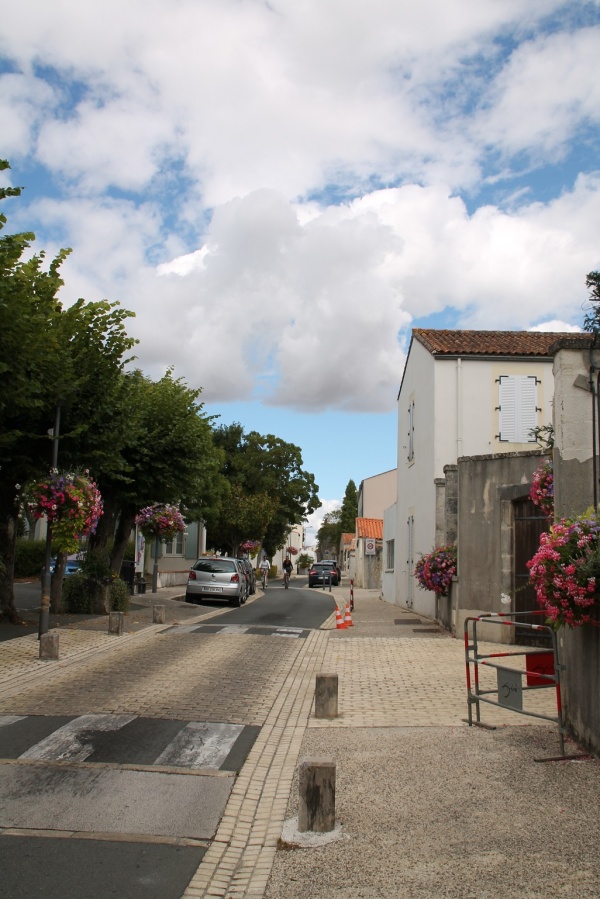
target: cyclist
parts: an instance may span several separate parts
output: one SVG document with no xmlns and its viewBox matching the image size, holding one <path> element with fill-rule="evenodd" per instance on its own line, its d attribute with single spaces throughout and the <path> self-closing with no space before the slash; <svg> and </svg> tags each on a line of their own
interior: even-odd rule
<svg viewBox="0 0 600 899">
<path fill-rule="evenodd" d="M 262 560 L 260 566 L 262 577 L 262 584 L 263 590 L 266 589 L 268 573 L 271 566 L 265 555 Z"/>
<path fill-rule="evenodd" d="M 293 569 L 293 564 L 290 558 L 287 556 L 283 563 L 284 575 L 284 588 L 288 590 L 291 573 Z"/>
</svg>

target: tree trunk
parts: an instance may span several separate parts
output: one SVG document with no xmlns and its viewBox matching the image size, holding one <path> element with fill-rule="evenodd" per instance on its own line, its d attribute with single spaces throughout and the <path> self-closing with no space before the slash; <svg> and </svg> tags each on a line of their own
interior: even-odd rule
<svg viewBox="0 0 600 899">
<path fill-rule="evenodd" d="M 110 494 L 106 495 L 103 494 L 103 513 L 100 519 L 95 533 L 91 535 L 89 543 L 90 549 L 105 549 L 109 542 L 114 537 L 115 526 L 118 510 L 117 505 L 114 499 Z"/>
<path fill-rule="evenodd" d="M 125 552 L 135 521 L 135 510 L 131 508 L 122 508 L 117 529 L 111 559 L 111 568 L 118 576 L 120 573 Z"/>
<path fill-rule="evenodd" d="M 58 614 L 61 608 L 63 584 L 68 555 L 60 550 L 56 555 L 55 565 L 51 583 L 50 602 L 50 613 L 54 614 Z"/>
<path fill-rule="evenodd" d="M 14 603 L 14 570 L 16 546 L 18 509 L 13 506 L 8 513 L 4 515 L 0 521 L 0 560 L 4 565 L 6 570 L 0 573 L 0 621 L 16 624 L 20 623 Z"/>
</svg>

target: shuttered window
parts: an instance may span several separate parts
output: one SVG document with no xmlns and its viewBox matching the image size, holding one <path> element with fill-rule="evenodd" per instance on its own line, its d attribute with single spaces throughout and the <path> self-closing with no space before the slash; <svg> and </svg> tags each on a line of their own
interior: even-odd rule
<svg viewBox="0 0 600 899">
<path fill-rule="evenodd" d="M 499 377 L 499 431 L 498 438 L 501 442 L 520 443 L 536 443 L 535 437 L 531 437 L 531 432 L 538 424 L 537 390 L 538 380 L 535 376 L 504 375 Z"/>
<path fill-rule="evenodd" d="M 407 455 L 409 463 L 414 460 L 414 410 L 415 406 L 414 401 L 411 401 L 408 410 L 408 451 Z"/>
</svg>

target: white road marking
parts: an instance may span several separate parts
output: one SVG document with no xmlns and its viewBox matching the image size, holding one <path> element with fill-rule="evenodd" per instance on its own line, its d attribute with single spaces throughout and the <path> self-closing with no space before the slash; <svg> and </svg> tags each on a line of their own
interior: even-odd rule
<svg viewBox="0 0 600 899">
<path fill-rule="evenodd" d="M 83 761 L 91 755 L 95 747 L 90 743 L 81 742 L 81 735 L 87 731 L 107 732 L 119 729 L 135 719 L 136 715 L 95 715 L 91 714 L 79 717 L 60 728 L 43 740 L 34 745 L 20 756 L 21 759 L 40 760 L 60 760 Z"/>
<path fill-rule="evenodd" d="M 26 716 L 0 716 L 0 727 L 12 725 L 12 724 L 25 719 Z"/>
<path fill-rule="evenodd" d="M 207 767 L 218 768 L 224 761 L 245 726 L 223 723 L 189 722 L 170 743 L 155 761 L 155 765 L 161 765 L 194 769 Z"/>
</svg>

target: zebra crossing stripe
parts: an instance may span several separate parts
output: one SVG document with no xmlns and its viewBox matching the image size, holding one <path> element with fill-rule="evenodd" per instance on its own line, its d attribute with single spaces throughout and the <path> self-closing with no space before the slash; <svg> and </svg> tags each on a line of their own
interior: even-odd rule
<svg viewBox="0 0 600 899">
<path fill-rule="evenodd" d="M 160 765 L 196 769 L 209 767 L 218 769 L 224 762 L 245 726 L 223 723 L 189 722 L 156 759 L 155 764 Z"/>
<path fill-rule="evenodd" d="M 97 732 L 105 732 L 116 731 L 135 719 L 136 715 L 97 715 L 91 714 L 76 718 L 33 746 L 19 757 L 26 760 L 50 760 L 85 761 L 94 751 L 94 745 L 92 739 L 85 741 L 85 735 Z"/>
</svg>

